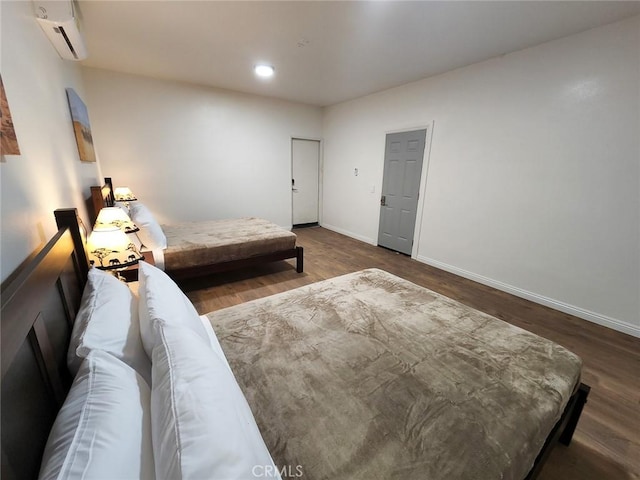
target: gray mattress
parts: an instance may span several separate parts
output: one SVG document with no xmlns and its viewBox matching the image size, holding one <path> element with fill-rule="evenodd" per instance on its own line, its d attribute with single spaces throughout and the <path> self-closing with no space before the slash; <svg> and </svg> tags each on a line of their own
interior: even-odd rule
<svg viewBox="0 0 640 480">
<path fill-rule="evenodd" d="M 164 251 L 165 270 L 169 271 L 177 269 L 202 265 L 209 265 L 238 260 L 295 248 L 297 235 L 262 218 L 244 218 L 191 222 L 187 222 L 171 225 L 163 225 L 162 228 L 167 238 L 168 247 Z"/>
<path fill-rule="evenodd" d="M 383 271 L 369 269 L 207 314 L 231 367 L 251 407 L 265 441 L 277 465 L 294 473 L 302 469 L 305 479 L 522 479 L 529 471 L 546 438 L 561 415 L 580 378 L 581 359 L 559 345 Z"/>
</svg>

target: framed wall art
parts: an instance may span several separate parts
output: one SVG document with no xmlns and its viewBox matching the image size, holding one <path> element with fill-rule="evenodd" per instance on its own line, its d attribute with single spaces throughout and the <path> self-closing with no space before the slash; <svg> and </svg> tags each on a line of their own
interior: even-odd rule
<svg viewBox="0 0 640 480">
<path fill-rule="evenodd" d="M 95 162 L 96 158 L 87 109 L 85 104 L 72 88 L 67 88 L 66 91 L 72 119 L 74 132 L 78 149 L 80 160 L 83 162 Z"/>
<path fill-rule="evenodd" d="M 0 135 L 1 139 L 0 146 L 0 152 L 2 156 L 7 155 L 20 155 L 20 150 L 17 139 L 4 87 L 1 76 L 0 77 L 0 108 L 1 128 Z"/>
</svg>

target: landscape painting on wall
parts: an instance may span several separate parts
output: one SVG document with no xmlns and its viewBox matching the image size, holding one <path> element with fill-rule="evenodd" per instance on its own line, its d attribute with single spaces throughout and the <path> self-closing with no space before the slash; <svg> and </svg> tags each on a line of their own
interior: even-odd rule
<svg viewBox="0 0 640 480">
<path fill-rule="evenodd" d="M 0 109 L 1 129 L 0 133 L 1 139 L 0 143 L 1 147 L 0 151 L 2 155 L 20 155 L 20 151 L 12 120 L 4 87 L 1 76 L 0 77 Z"/>
<path fill-rule="evenodd" d="M 87 108 L 81 99 L 73 89 L 67 87 L 66 91 L 70 108 L 74 132 L 78 148 L 80 159 L 83 162 L 95 162 L 96 159 Z"/>
</svg>

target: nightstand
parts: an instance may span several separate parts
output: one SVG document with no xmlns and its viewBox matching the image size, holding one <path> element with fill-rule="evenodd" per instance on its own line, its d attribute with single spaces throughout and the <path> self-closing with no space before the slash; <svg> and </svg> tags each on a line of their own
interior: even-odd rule
<svg viewBox="0 0 640 480">
<path fill-rule="evenodd" d="M 139 266 L 140 265 L 136 264 L 119 272 L 122 277 L 124 278 L 127 283 L 132 282 L 138 282 L 138 274 Z M 153 254 L 151 251 L 140 252 L 144 255 L 144 261 L 152 265 L 155 265 Z"/>
</svg>

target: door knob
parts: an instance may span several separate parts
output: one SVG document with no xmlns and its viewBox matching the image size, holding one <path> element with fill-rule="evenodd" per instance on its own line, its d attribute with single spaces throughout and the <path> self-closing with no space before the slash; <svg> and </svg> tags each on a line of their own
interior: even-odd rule
<svg viewBox="0 0 640 480">
<path fill-rule="evenodd" d="M 384 194 L 382 197 L 381 195 L 380 205 L 382 206 L 386 206 L 386 197 Z"/>
</svg>

